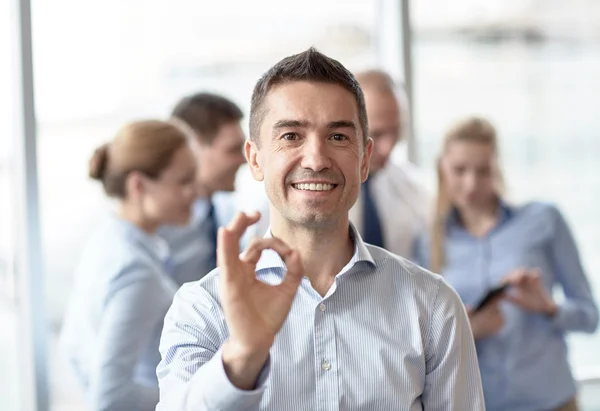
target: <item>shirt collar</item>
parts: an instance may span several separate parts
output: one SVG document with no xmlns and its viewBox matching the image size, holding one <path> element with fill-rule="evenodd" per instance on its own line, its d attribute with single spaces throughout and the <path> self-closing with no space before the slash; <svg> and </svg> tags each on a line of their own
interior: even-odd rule
<svg viewBox="0 0 600 411">
<path fill-rule="evenodd" d="M 498 208 L 499 218 L 496 227 L 500 226 L 509 220 L 513 217 L 515 212 L 514 207 L 510 205 L 503 200 L 499 198 L 499 210 Z M 455 207 L 452 207 L 448 215 L 446 222 L 447 229 L 462 227 L 459 216 L 458 211 Z"/>
<path fill-rule="evenodd" d="M 111 213 L 110 218 L 117 230 L 120 230 L 124 235 L 130 241 L 146 249 L 160 261 L 164 263 L 166 261 L 170 258 L 170 249 L 168 243 L 161 236 L 154 234 L 149 234 L 130 222 L 125 220 L 117 215 Z"/>
<path fill-rule="evenodd" d="M 193 221 L 204 221 L 207 217 L 209 213 L 210 209 L 211 203 L 209 198 L 205 198 L 197 198 L 193 204 L 192 208 L 193 214 Z"/>
<path fill-rule="evenodd" d="M 352 223 L 350 223 L 350 235 L 354 243 L 354 253 L 352 257 L 339 274 L 342 274 L 349 270 L 358 263 L 363 261 L 375 266 L 375 262 L 365 243 Z M 285 264 L 277 252 L 271 249 L 264 250 L 256 266 L 256 271 L 264 269 L 277 268 L 285 268 Z M 272 238 L 272 233 L 270 227 L 264 237 L 267 238 Z"/>
</svg>

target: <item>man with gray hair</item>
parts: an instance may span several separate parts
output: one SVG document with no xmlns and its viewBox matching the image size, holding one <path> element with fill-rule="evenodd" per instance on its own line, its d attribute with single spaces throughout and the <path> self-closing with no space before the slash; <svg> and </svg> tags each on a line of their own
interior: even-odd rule
<svg viewBox="0 0 600 411">
<path fill-rule="evenodd" d="M 370 177 L 362 184 L 360 197 L 350 212 L 350 218 L 367 243 L 382 247 L 395 254 L 408 258 L 412 256 L 414 239 L 426 226 L 430 211 L 430 197 L 415 176 L 414 167 L 407 161 L 393 161 L 392 156 L 398 142 L 403 140 L 408 129 L 408 100 L 402 87 L 395 84 L 390 75 L 380 70 L 374 69 L 357 73 L 356 77 L 364 93 L 369 127 L 369 136 L 375 142 L 370 164 Z"/>
</svg>

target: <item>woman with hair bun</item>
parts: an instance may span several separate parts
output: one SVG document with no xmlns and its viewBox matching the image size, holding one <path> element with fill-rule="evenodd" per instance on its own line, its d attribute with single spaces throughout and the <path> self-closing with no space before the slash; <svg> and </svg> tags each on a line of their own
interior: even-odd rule
<svg viewBox="0 0 600 411">
<path fill-rule="evenodd" d="M 169 307 L 177 287 L 169 275 L 169 251 L 165 242 L 155 234 L 158 227 L 164 224 L 186 225 L 190 219 L 192 203 L 196 197 L 195 184 L 196 162 L 189 145 L 189 133 L 183 126 L 173 121 L 148 120 L 131 123 L 123 127 L 112 141 L 97 148 L 89 162 L 89 176 L 101 183 L 107 196 L 117 199 L 117 207 L 91 236 L 83 251 L 76 273 L 76 281 L 66 315 L 61 337 L 61 344 L 84 388 L 91 411 L 107 410 L 149 411 L 155 409 L 158 399 L 158 389 L 155 369 L 160 359 L 158 348 L 163 319 Z"/>
</svg>

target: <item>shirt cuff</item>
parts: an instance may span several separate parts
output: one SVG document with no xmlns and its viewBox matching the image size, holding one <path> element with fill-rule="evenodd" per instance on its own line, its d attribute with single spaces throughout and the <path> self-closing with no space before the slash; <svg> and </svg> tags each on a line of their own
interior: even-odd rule
<svg viewBox="0 0 600 411">
<path fill-rule="evenodd" d="M 571 315 L 571 311 L 568 302 L 565 301 L 561 304 L 557 306 L 556 314 L 550 318 L 553 326 L 559 331 L 564 332 L 568 328 L 571 321 L 572 316 Z"/>
<path fill-rule="evenodd" d="M 232 410 L 257 410 L 267 385 L 268 378 L 270 374 L 270 355 L 267 359 L 263 368 L 258 376 L 255 389 L 251 390 L 243 390 L 238 388 L 233 385 L 227 376 L 224 368 L 221 348 L 215 354 L 212 359 L 199 369 L 192 379 L 187 401 L 187 409 L 204 409 L 224 411 Z M 200 404 L 204 405 L 207 408 L 201 408 Z"/>
</svg>

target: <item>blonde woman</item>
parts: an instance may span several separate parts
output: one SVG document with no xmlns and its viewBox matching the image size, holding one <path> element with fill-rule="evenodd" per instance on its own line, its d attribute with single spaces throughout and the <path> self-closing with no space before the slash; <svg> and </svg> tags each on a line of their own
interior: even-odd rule
<svg viewBox="0 0 600 411">
<path fill-rule="evenodd" d="M 164 224 L 185 224 L 190 220 L 192 204 L 196 197 L 195 186 L 196 162 L 188 143 L 188 132 L 179 125 L 172 122 L 150 120 L 132 123 L 123 127 L 112 141 L 98 148 L 90 161 L 89 176 L 102 184 L 107 195 L 117 200 L 117 209 L 107 217 L 92 235 L 85 247 L 76 272 L 76 282 L 61 335 L 63 348 L 84 388 L 90 411 L 153 411 L 158 401 L 158 388 L 155 370 L 160 359 L 158 347 L 163 320 L 178 286 L 171 278 L 169 270 L 170 255 L 166 242 L 155 234 L 158 227 Z"/>
<path fill-rule="evenodd" d="M 498 164 L 498 146 L 495 128 L 486 120 L 481 118 L 469 118 L 458 123 L 446 134 L 438 164 L 438 192 L 435 216 L 431 233 L 425 234 L 417 241 L 416 258 L 418 263 L 442 275 L 456 290 L 467 307 L 476 343 L 487 411 L 506 411 L 576 410 L 576 386 L 568 363 L 565 336 L 568 332 L 594 332 L 598 322 L 598 311 L 581 263 L 576 245 L 569 228 L 560 212 L 554 205 L 538 202 L 517 206 L 509 204 L 502 197 L 502 179 Z M 489 291 L 502 284 L 508 284 L 507 291 L 480 310 L 474 309 Z M 566 296 L 560 304 L 552 298 L 552 290 L 559 285 Z"/>
</svg>

